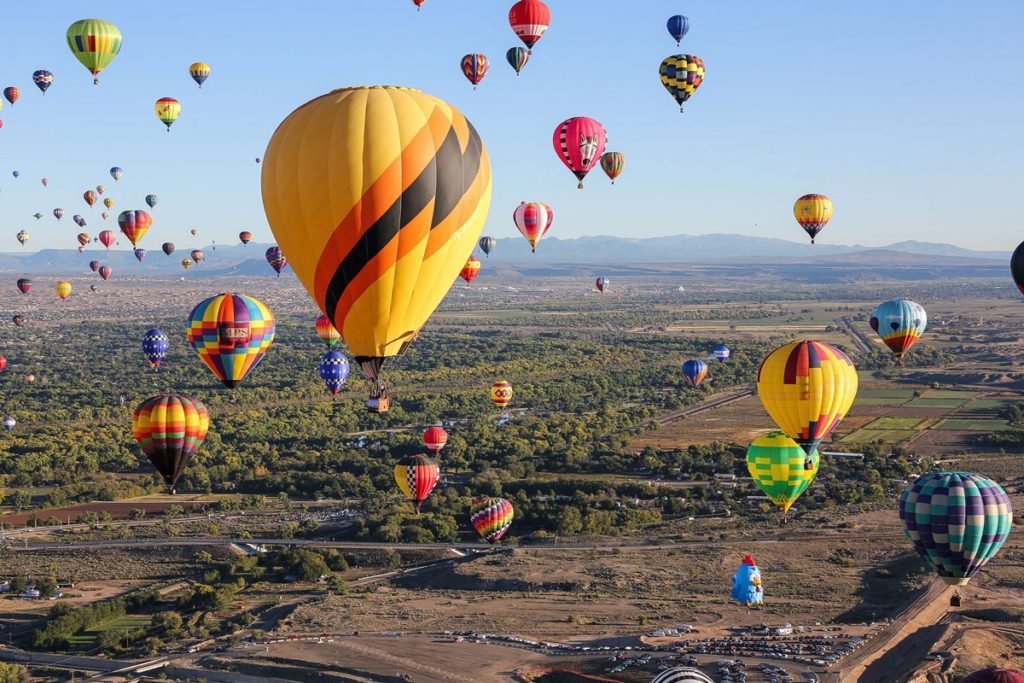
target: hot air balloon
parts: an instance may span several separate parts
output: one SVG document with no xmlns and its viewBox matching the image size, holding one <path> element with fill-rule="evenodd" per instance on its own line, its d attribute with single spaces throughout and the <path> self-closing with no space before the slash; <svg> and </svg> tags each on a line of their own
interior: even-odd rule
<svg viewBox="0 0 1024 683">
<path fill-rule="evenodd" d="M 27 242 L 30 237 L 29 232 L 22 230 L 17 233 L 16 238 L 23 246 Z"/>
<path fill-rule="evenodd" d="M 157 195 L 154 194 L 150 194 L 145 197 L 145 201 L 150 208 L 155 208 L 156 204 L 157 206 L 158 199 Z"/>
<path fill-rule="evenodd" d="M 12 322 L 17 326 L 22 326 L 24 322 L 24 319 L 22 315 L 14 315 L 12 318 Z"/>
<path fill-rule="evenodd" d="M 3 89 L 3 95 L 10 103 L 13 106 L 20 97 L 20 91 L 18 87 L 13 86 L 9 86 Z"/>
<path fill-rule="evenodd" d="M 52 85 L 53 79 L 52 73 L 46 70 L 38 70 L 33 73 L 33 81 L 40 91 L 45 95 L 46 90 Z"/>
<path fill-rule="evenodd" d="M 88 234 L 84 233 L 79 233 L 76 238 L 82 248 L 88 243 L 90 238 Z"/>
<path fill-rule="evenodd" d="M 426 429 L 423 434 L 423 440 L 426 447 L 433 455 L 437 456 L 446 444 L 448 437 L 448 433 L 442 428 L 437 426 L 433 426 Z"/>
<path fill-rule="evenodd" d="M 333 395 L 337 395 L 343 387 L 350 373 L 350 367 L 349 362 L 342 352 L 334 350 L 328 350 L 322 358 L 319 364 L 319 373 L 321 378 L 325 383 L 329 392 Z"/>
<path fill-rule="evenodd" d="M 490 543 L 496 543 L 508 530 L 513 520 L 514 512 L 512 505 L 508 500 L 501 498 L 479 498 L 472 501 L 470 513 L 470 521 L 476 531 L 486 540 Z"/>
<path fill-rule="evenodd" d="M 190 232 L 192 236 L 196 236 L 198 234 L 198 230 L 194 228 L 193 227 L 190 231 Z"/>
<path fill-rule="evenodd" d="M 624 157 L 622 153 L 618 152 L 607 152 L 602 155 L 600 160 L 601 168 L 610 179 L 613 184 L 624 168 Z"/>
<path fill-rule="evenodd" d="M 682 367 L 685 378 L 694 386 L 698 386 L 702 383 L 706 376 L 708 371 L 708 366 L 703 360 L 688 360 L 683 363 Z"/>
<path fill-rule="evenodd" d="M 690 667 L 673 667 L 658 674 L 650 683 L 714 683 L 713 680 L 698 669 Z"/>
<path fill-rule="evenodd" d="M 331 323 L 330 319 L 325 315 L 321 314 L 315 321 L 315 329 L 318 336 L 325 344 L 329 350 L 339 342 L 340 335 Z"/>
<path fill-rule="evenodd" d="M 995 481 L 983 476 L 965 472 L 930 472 L 917 478 L 906 487 L 899 500 L 899 516 L 906 538 L 911 541 L 916 551 L 934 568 L 947 585 L 966 585 L 1002 547 L 1012 527 L 1012 504 L 1006 493 Z"/>
<path fill-rule="evenodd" d="M 667 29 L 670 34 L 677 42 L 677 46 L 681 45 L 681 40 L 685 37 L 689 30 L 689 20 L 686 16 L 680 15 L 674 15 L 667 20 Z"/>
<path fill-rule="evenodd" d="M 515 47 L 509 49 L 506 53 L 506 60 L 515 71 L 518 76 L 524 66 L 525 66 L 529 59 L 529 54 L 528 50 L 521 47 Z"/>
<path fill-rule="evenodd" d="M 170 242 L 166 242 L 161 245 L 162 251 L 169 257 L 175 250 L 175 245 Z"/>
<path fill-rule="evenodd" d="M 0 372 L 2 372 L 7 366 L 7 360 L 4 356 L 0 356 Z"/>
<path fill-rule="evenodd" d="M 103 202 L 104 206 L 108 209 L 112 208 L 114 206 L 115 202 L 116 201 L 112 198 L 108 197 L 103 200 Z"/>
<path fill-rule="evenodd" d="M 431 459 L 424 455 L 418 454 L 405 457 L 395 465 L 394 472 L 395 480 L 399 488 L 418 511 L 423 503 L 437 484 L 438 478 L 438 466 Z"/>
<path fill-rule="evenodd" d="M 112 273 L 112 269 L 108 266 L 104 266 L 99 267 L 98 273 L 104 281 L 108 280 Z"/>
<path fill-rule="evenodd" d="M 412 0 L 413 4 L 417 7 L 417 11 L 419 11 L 421 6 L 424 4 L 426 0 Z"/>
<path fill-rule="evenodd" d="M 180 114 L 181 106 L 178 100 L 170 97 L 163 97 L 156 101 L 154 107 L 157 116 L 166 126 L 168 133 L 172 124 L 176 121 Z"/>
<path fill-rule="evenodd" d="M 877 307 L 870 320 L 870 326 L 896 355 L 898 364 L 902 364 L 903 355 L 922 337 L 927 325 L 927 313 L 920 304 L 906 299 L 898 299 L 884 302 Z"/>
<path fill-rule="evenodd" d="M 977 671 L 963 678 L 958 679 L 957 683 L 1024 683 L 1024 672 L 1014 669 L 994 667 L 990 667 L 985 669 Z"/>
<path fill-rule="evenodd" d="M 133 432 L 144 453 L 173 492 L 176 484 L 188 464 L 197 453 L 208 431 L 210 419 L 207 410 L 201 401 L 182 396 L 167 394 L 146 399 L 135 410 L 132 421 Z"/>
<path fill-rule="evenodd" d="M 37 220 L 41 219 L 43 216 L 43 214 L 38 212 L 32 215 Z"/>
<path fill-rule="evenodd" d="M 277 245 L 275 245 L 268 248 L 265 253 L 265 257 L 269 265 L 272 267 L 279 277 L 282 270 L 287 264 L 287 260 L 283 252 Z"/>
<path fill-rule="evenodd" d="M 547 6 L 540 0 L 520 0 L 511 7 L 509 14 L 509 21 L 511 28 L 527 47 L 532 55 L 532 48 L 540 39 L 550 24 L 550 12 Z"/>
<path fill-rule="evenodd" d="M 496 241 L 493 237 L 485 236 L 479 239 L 478 245 L 480 249 L 485 255 L 489 256 L 490 252 L 496 247 Z"/>
<path fill-rule="evenodd" d="M 784 522 L 791 506 L 813 481 L 819 469 L 819 456 L 817 450 L 812 450 L 810 456 L 792 439 L 781 431 L 775 431 L 758 438 L 749 446 L 746 456 L 747 469 L 756 484 L 776 505 L 782 509 Z"/>
<path fill-rule="evenodd" d="M 64 213 L 65 213 L 63 209 L 60 208 L 56 208 L 53 210 L 53 214 L 57 220 L 59 220 L 63 217 Z"/>
<path fill-rule="evenodd" d="M 262 167 L 263 205 L 273 232 L 301 282 L 342 335 L 372 385 L 370 410 L 385 412 L 390 402 L 380 375 L 386 359 L 402 354 L 446 293 L 475 247 L 486 217 L 491 191 L 490 163 L 478 132 L 455 108 L 422 92 L 398 87 L 358 87 L 333 91 L 298 108 L 279 126 L 268 147 Z M 351 182 L 351 177 L 374 178 L 365 185 Z M 321 144 L 333 135 L 342 143 L 335 145 Z"/>
<path fill-rule="evenodd" d="M 858 379 L 855 366 L 842 351 L 822 342 L 802 340 L 792 342 L 775 350 L 764 359 L 757 373 L 757 390 L 765 409 L 782 431 L 792 438 L 808 453 L 812 452 L 836 427 L 846 415 L 856 396 Z"/>
<path fill-rule="evenodd" d="M 58 281 L 55 286 L 55 292 L 60 299 L 65 300 L 72 292 L 72 287 L 70 283 L 65 281 Z"/>
<path fill-rule="evenodd" d="M 490 396 L 493 403 L 497 406 L 502 408 L 508 406 L 511 402 L 513 394 L 513 390 L 512 386 L 508 381 L 500 380 L 493 384 L 490 391 Z"/>
<path fill-rule="evenodd" d="M 579 179 L 578 188 L 583 189 L 583 180 L 589 171 L 599 162 L 607 143 L 607 134 L 605 128 L 596 120 L 586 117 L 574 117 L 564 121 L 557 126 L 553 135 L 553 145 L 556 153 L 569 170 Z"/>
<path fill-rule="evenodd" d="M 202 250 L 193 249 L 190 254 L 193 261 L 197 264 L 201 261 L 205 260 L 205 256 Z"/>
<path fill-rule="evenodd" d="M 137 248 L 133 251 L 136 258 L 140 263 L 143 262 L 147 253 L 147 250 L 143 248 Z"/>
<path fill-rule="evenodd" d="M 154 328 L 147 331 L 143 337 L 142 342 L 142 350 L 149 362 L 151 368 L 158 368 L 161 362 L 169 351 L 169 337 L 160 329 Z"/>
<path fill-rule="evenodd" d="M 116 242 L 116 234 L 111 230 L 104 230 L 99 233 L 98 237 L 100 241 L 107 249 Z"/>
<path fill-rule="evenodd" d="M 273 342 L 275 331 L 275 319 L 269 308 L 257 299 L 239 293 L 222 293 L 204 300 L 193 309 L 188 320 L 188 339 L 202 360 L 222 383 L 230 389 L 243 380 L 254 367 L 258 365 Z"/>
<path fill-rule="evenodd" d="M 481 82 L 486 75 L 489 69 L 489 59 L 483 54 L 472 53 L 464 56 L 461 61 L 461 68 L 464 75 L 473 85 L 475 90 L 477 85 Z"/>
<path fill-rule="evenodd" d="M 13 430 L 16 425 L 16 418 L 8 416 L 3 418 L 2 423 L 4 429 L 8 431 Z"/>
<path fill-rule="evenodd" d="M 45 177 L 41 179 L 41 184 L 45 187 L 49 186 L 48 185 L 48 178 L 45 178 Z"/>
<path fill-rule="evenodd" d="M 122 232 L 129 240 L 133 246 L 136 246 L 138 241 L 143 237 L 150 227 L 152 223 L 152 218 L 146 211 L 140 210 L 130 210 L 121 212 L 118 218 L 118 223 Z"/>
<path fill-rule="evenodd" d="M 705 74 L 705 64 L 698 56 L 683 54 L 677 54 L 665 58 L 659 67 L 659 72 L 662 84 L 680 107 L 680 112 L 684 111 L 684 105 L 701 85 Z"/>
<path fill-rule="evenodd" d="M 90 285 L 90 290 L 93 292 L 99 291 L 95 284 L 91 284 L 93 285 Z"/>
<path fill-rule="evenodd" d="M 181 262 L 182 267 L 187 271 L 191 268 L 194 264 L 193 260 L 189 258 L 184 258 Z"/>
<path fill-rule="evenodd" d="M 713 355 L 715 359 L 721 362 L 725 362 L 730 357 L 731 353 L 730 349 L 724 345 L 718 345 L 713 351 Z"/>
<path fill-rule="evenodd" d="M 1024 241 L 1015 250 L 1012 255 L 1010 264 L 1011 270 L 1011 274 L 1016 285 L 1023 295 L 1024 293 Z"/>
<path fill-rule="evenodd" d="M 86 203 L 91 207 L 94 205 L 98 198 L 97 194 L 92 190 L 88 190 L 83 193 L 83 197 Z"/>
<path fill-rule="evenodd" d="M 101 264 L 98 260 L 94 260 L 90 261 L 89 266 L 92 271 L 93 272 L 97 272 Z"/>
<path fill-rule="evenodd" d="M 513 219 L 517 228 L 531 245 L 531 251 L 535 252 L 537 244 L 550 228 L 553 220 L 553 213 L 550 207 L 546 204 L 534 202 L 521 202 L 514 212 Z"/>
<path fill-rule="evenodd" d="M 244 244 L 242 245 L 246 245 L 251 241 L 253 237 L 252 233 L 248 231 L 241 231 L 239 234 L 239 240 Z"/>
<path fill-rule="evenodd" d="M 24 294 L 28 294 L 32 287 L 32 283 L 31 279 L 27 278 L 19 278 L 17 281 L 17 286 L 18 290 Z"/>
<path fill-rule="evenodd" d="M 476 278 L 480 270 L 481 266 L 480 260 L 474 257 L 470 257 L 461 271 L 459 276 L 466 281 L 467 286 Z"/>
<path fill-rule="evenodd" d="M 74 215 L 72 220 L 80 227 L 85 227 L 86 223 L 85 218 L 80 215 Z"/>
<path fill-rule="evenodd" d="M 34 374 L 30 373 L 28 374 L 27 374 L 25 378 L 28 383 L 34 383 L 36 378 Z"/>
<path fill-rule="evenodd" d="M 832 216 L 833 210 L 832 202 L 826 196 L 819 194 L 806 194 L 797 199 L 794 205 L 794 214 L 797 221 L 800 225 L 811 238 L 811 243 L 814 244 L 816 235 L 826 226 Z"/>
<path fill-rule="evenodd" d="M 255 163 L 259 164 L 261 162 L 261 158 L 259 157 L 255 157 Z"/>
<path fill-rule="evenodd" d="M 123 395 L 119 395 L 117 401 L 118 407 L 123 407 L 123 406 L 126 401 L 126 397 L 122 394 Z"/>
<path fill-rule="evenodd" d="M 595 285 L 598 291 L 603 293 L 610 283 L 609 278 L 601 276 L 596 278 Z"/>
<path fill-rule="evenodd" d="M 99 195 L 103 195 L 105 191 L 105 186 L 101 184 L 96 186 L 96 191 Z"/>
<path fill-rule="evenodd" d="M 13 171 L 12 174 L 12 176 L 16 179 L 20 177 L 20 172 L 18 171 Z"/>
<path fill-rule="evenodd" d="M 94 84 L 98 84 L 98 74 L 111 63 L 121 49 L 122 37 L 118 28 L 111 23 L 97 19 L 83 19 L 74 23 L 68 28 L 66 36 L 68 45 L 74 55 L 94 76 Z"/>
<path fill-rule="evenodd" d="M 743 559 L 742 563 L 734 574 L 732 588 L 730 595 L 731 599 L 749 606 L 763 603 L 763 590 L 761 574 L 752 556 L 748 554 Z"/>
<path fill-rule="evenodd" d="M 203 62 L 195 62 L 189 66 L 189 73 L 192 78 L 198 85 L 201 90 L 202 85 L 209 76 L 211 72 L 209 65 Z"/>
</svg>

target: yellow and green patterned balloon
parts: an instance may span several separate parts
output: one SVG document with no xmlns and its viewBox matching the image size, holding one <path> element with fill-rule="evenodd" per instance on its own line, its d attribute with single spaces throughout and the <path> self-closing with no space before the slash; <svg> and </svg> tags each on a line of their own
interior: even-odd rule
<svg viewBox="0 0 1024 683">
<path fill-rule="evenodd" d="M 808 487 L 815 477 L 819 467 L 819 454 L 815 448 L 809 457 L 798 443 L 781 431 L 775 431 L 760 437 L 749 446 L 746 457 L 748 471 L 761 490 L 786 514 L 791 506 Z"/>
<path fill-rule="evenodd" d="M 68 45 L 74 55 L 94 76 L 94 84 L 98 84 L 98 74 L 110 64 L 120 51 L 122 44 L 122 36 L 120 31 L 114 24 L 98 19 L 82 19 L 74 23 L 68 28 L 66 36 Z"/>
</svg>

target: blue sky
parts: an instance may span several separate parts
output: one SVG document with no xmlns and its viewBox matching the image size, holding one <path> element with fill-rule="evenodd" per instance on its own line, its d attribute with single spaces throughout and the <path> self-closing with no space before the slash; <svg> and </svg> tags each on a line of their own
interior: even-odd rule
<svg viewBox="0 0 1024 683">
<path fill-rule="evenodd" d="M 486 233 L 501 237 L 516 235 L 510 213 L 521 200 L 545 201 L 556 211 L 552 234 L 563 237 L 604 234 L 643 236 L 724 232 L 802 239 L 790 207 L 799 194 L 822 191 L 835 201 L 835 216 L 819 241 L 879 245 L 909 239 L 941 241 L 982 249 L 1011 249 L 1022 237 L 1015 198 L 1024 179 L 1024 96 L 1021 92 L 1019 38 L 1024 2 L 780 2 L 549 0 L 553 23 L 519 78 L 503 60 L 506 49 L 520 44 L 507 24 L 508 0 L 428 0 L 419 13 L 409 0 L 334 0 L 173 3 L 63 0 L 59 3 L 21 2 L 5 7 L 4 55 L 0 61 L 0 86 L 20 86 L 21 100 L 0 110 L 0 251 L 21 251 L 13 235 L 23 227 L 33 234 L 28 248 L 75 246 L 72 214 L 86 216 L 89 231 L 115 226 L 118 210 L 143 207 L 146 193 L 159 195 L 153 229 L 142 245 L 153 249 L 166 240 L 192 245 L 187 230 L 198 227 L 201 241 L 234 242 L 239 229 L 251 229 L 257 241 L 273 241 L 260 204 L 258 157 L 278 123 L 296 106 L 337 86 L 393 83 L 420 88 L 459 107 L 479 130 L 491 154 L 495 192 Z M 627 168 L 614 187 L 595 169 L 582 192 L 551 149 L 554 125 L 572 115 L 593 116 L 608 128 L 610 149 L 624 152 Z M 704 58 L 708 76 L 683 115 L 658 81 L 658 63 L 678 50 L 665 29 L 665 19 L 676 12 L 689 15 L 692 27 L 681 49 Z M 90 15 L 113 22 L 123 31 L 124 48 L 96 85 L 66 47 L 64 35 L 70 22 Z M 491 58 L 491 71 L 475 93 L 458 68 L 466 52 L 483 52 Z M 155 116 L 152 103 L 162 95 L 182 100 L 183 113 L 169 135 Z M 99 183 L 117 202 L 107 226 L 80 196 Z M 188 64 L 207 61 L 214 71 L 201 92 L 186 74 Z M 56 81 L 43 98 L 30 79 L 39 67 L 53 71 Z M 107 173 L 113 164 L 127 171 L 118 184 Z M 68 213 L 58 224 L 49 213 L 58 205 Z"/>
</svg>

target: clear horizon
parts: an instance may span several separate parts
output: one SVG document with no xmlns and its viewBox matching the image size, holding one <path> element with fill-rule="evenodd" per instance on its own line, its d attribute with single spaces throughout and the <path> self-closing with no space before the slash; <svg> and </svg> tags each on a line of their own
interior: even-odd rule
<svg viewBox="0 0 1024 683">
<path fill-rule="evenodd" d="M 258 158 L 278 123 L 295 107 L 337 86 L 399 82 L 450 101 L 476 125 L 489 149 L 494 175 L 494 198 L 485 234 L 513 238 L 512 210 L 522 199 L 544 201 L 555 209 L 551 238 L 609 235 L 628 237 L 733 233 L 800 241 L 806 238 L 792 217 L 792 203 L 800 194 L 819 191 L 833 198 L 836 215 L 818 239 L 822 244 L 882 246 L 907 240 L 948 243 L 970 249 L 1011 251 L 1021 239 L 1012 203 L 992 199 L 1012 194 L 1021 179 L 1023 97 L 1014 90 L 1016 27 L 1024 17 L 1024 5 L 1000 1 L 969 9 L 951 2 L 934 2 L 924 10 L 875 2 L 825 7 L 807 2 L 738 9 L 707 2 L 589 3 L 584 17 L 574 2 L 550 0 L 552 23 L 519 78 L 505 62 L 504 51 L 519 43 L 508 26 L 505 3 L 484 9 L 469 0 L 428 0 L 419 13 L 408 0 L 311 3 L 304 13 L 264 1 L 248 3 L 245 14 L 214 6 L 153 6 L 119 0 L 68 1 L 56 8 L 22 4 L 8 8 L 8 56 L 0 72 L 0 86 L 17 85 L 22 95 L 15 107 L 4 101 L 0 134 L 0 252 L 20 253 L 14 234 L 25 228 L 32 236 L 24 251 L 76 247 L 74 213 L 86 217 L 88 234 L 115 227 L 117 212 L 144 207 L 145 194 L 158 194 L 153 227 L 140 245 L 152 250 L 171 240 L 181 248 L 233 242 L 247 228 L 258 242 L 273 242 L 260 202 Z M 551 148 L 551 132 L 559 121 L 571 115 L 593 115 L 609 130 L 609 149 L 624 152 L 627 166 L 614 188 L 597 168 L 580 191 Z M 96 85 L 64 44 L 67 25 L 89 15 L 118 24 L 124 37 L 124 48 Z M 681 50 L 702 56 L 708 75 L 682 115 L 657 78 L 660 59 Z M 466 52 L 484 52 L 491 60 L 491 71 L 474 93 L 457 64 Z M 182 101 L 182 115 L 167 134 L 152 110 L 155 99 L 170 95 Z M 116 202 L 106 222 L 80 196 L 99 183 Z M 692 29 L 678 50 L 665 29 L 665 18 L 679 11 L 689 15 Z M 186 73 L 189 63 L 209 62 L 213 73 L 200 91 Z M 55 83 L 43 97 L 33 84 L 30 73 L 42 67 L 55 73 Z M 123 166 L 125 176 L 116 184 L 107 169 Z M 50 214 L 56 206 L 66 210 L 60 223 Z M 612 40 L 602 40 L 609 26 L 617 27 Z"/>
</svg>

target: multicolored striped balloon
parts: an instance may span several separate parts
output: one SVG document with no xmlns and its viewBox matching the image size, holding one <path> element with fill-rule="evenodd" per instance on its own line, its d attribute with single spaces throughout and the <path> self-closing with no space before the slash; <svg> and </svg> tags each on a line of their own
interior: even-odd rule
<svg viewBox="0 0 1024 683">
<path fill-rule="evenodd" d="M 683 363 L 682 369 L 684 375 L 693 386 L 699 386 L 703 381 L 707 375 L 708 369 L 707 363 L 702 360 L 688 360 Z"/>
<path fill-rule="evenodd" d="M 16 102 L 20 97 L 20 89 L 15 86 L 9 86 L 3 89 L 3 93 L 4 97 L 9 101 L 12 106 L 14 106 Z"/>
<path fill-rule="evenodd" d="M 509 64 L 516 71 L 517 77 L 529 59 L 529 52 L 527 49 L 520 47 L 515 47 L 509 49 L 506 53 L 506 59 Z"/>
<path fill-rule="evenodd" d="M 98 74 L 110 64 L 120 51 L 122 42 L 122 36 L 120 31 L 114 24 L 98 19 L 83 19 L 74 23 L 67 29 L 66 36 L 67 44 L 78 61 L 89 70 L 94 77 L 94 84 L 98 84 Z"/>
<path fill-rule="evenodd" d="M 684 111 L 683 105 L 687 102 L 701 85 L 705 74 L 705 64 L 698 56 L 684 54 L 670 56 L 664 59 L 659 68 L 659 73 L 662 84 L 680 107 L 680 112 Z"/>
<path fill-rule="evenodd" d="M 162 395 L 146 399 L 134 411 L 132 423 L 134 435 L 144 453 L 172 490 L 191 459 L 195 456 L 207 433 L 210 419 L 207 410 L 201 401 L 178 395 Z"/>
<path fill-rule="evenodd" d="M 44 95 L 47 89 L 52 85 L 53 79 L 53 74 L 46 70 L 38 70 L 33 73 L 32 77 L 35 84 Z"/>
<path fill-rule="evenodd" d="M 848 356 L 838 349 L 819 341 L 801 340 L 779 347 L 764 359 L 757 373 L 757 390 L 765 409 L 782 431 L 791 437 L 809 454 L 837 427 L 852 405 L 857 393 L 858 379 L 856 369 Z"/>
<path fill-rule="evenodd" d="M 28 294 L 32 287 L 32 280 L 28 278 L 19 278 L 17 281 L 17 288 L 24 294 Z"/>
<path fill-rule="evenodd" d="M 118 217 L 118 223 L 122 232 L 129 240 L 133 246 L 137 246 L 137 242 L 144 236 L 152 224 L 152 219 L 148 212 L 141 210 L 128 210 L 120 213 Z"/>
<path fill-rule="evenodd" d="M 470 521 L 476 531 L 486 540 L 491 543 L 495 543 L 503 537 L 510 527 L 514 516 L 514 510 L 512 505 L 507 499 L 496 498 L 478 498 L 473 501 L 470 512 Z"/>
<path fill-rule="evenodd" d="M 535 253 L 536 246 L 550 228 L 553 220 L 553 213 L 550 207 L 546 204 L 535 202 L 522 202 L 513 212 L 513 220 L 518 230 L 527 240 L 531 246 L 531 251 Z"/>
<path fill-rule="evenodd" d="M 253 237 L 252 233 L 248 231 L 241 231 L 239 234 L 239 240 L 244 244 L 242 245 L 246 245 L 251 241 Z"/>
<path fill-rule="evenodd" d="M 613 186 L 615 181 L 624 169 L 624 155 L 619 152 L 607 152 L 601 156 L 600 162 L 602 169 L 610 179 Z"/>
<path fill-rule="evenodd" d="M 927 325 L 927 313 L 919 303 L 905 299 L 885 301 L 877 307 L 870 320 L 870 326 L 896 355 L 899 363 L 904 355 L 922 337 Z"/>
<path fill-rule="evenodd" d="M 427 456 L 419 454 L 405 457 L 394 467 L 394 475 L 397 485 L 407 498 L 418 510 L 437 484 L 438 478 L 438 466 Z"/>
<path fill-rule="evenodd" d="M 749 447 L 746 454 L 747 469 L 756 484 L 785 514 L 796 500 L 810 485 L 818 472 L 819 464 L 819 455 L 815 449 L 809 457 L 796 442 L 781 431 L 775 431 L 758 438 Z"/>
<path fill-rule="evenodd" d="M 258 365 L 273 342 L 275 331 L 275 318 L 267 306 L 255 298 L 235 293 L 222 293 L 204 300 L 193 309 L 187 322 L 188 339 L 202 360 L 226 387 L 233 388 L 247 376 L 252 369 Z"/>
<path fill-rule="evenodd" d="M 1012 505 L 1005 491 L 994 481 L 984 476 L 965 472 L 932 472 L 919 477 L 908 485 L 900 497 L 899 516 L 906 536 L 920 555 L 933 566 L 945 583 L 952 585 L 966 585 L 1000 549 L 1008 536 L 1012 525 Z"/>
<path fill-rule="evenodd" d="M 321 314 L 315 321 L 315 329 L 318 336 L 325 344 L 329 350 L 337 344 L 340 339 L 340 334 L 331 323 L 330 319 L 325 315 Z"/>
<path fill-rule="evenodd" d="M 150 363 L 150 367 L 157 368 L 169 350 L 169 337 L 160 329 L 154 328 L 147 331 L 144 336 L 142 342 L 142 349 Z"/>
<path fill-rule="evenodd" d="M 322 358 L 319 364 L 318 368 L 321 379 L 324 381 L 329 392 L 333 395 L 337 395 L 343 387 L 350 373 L 350 363 L 341 351 L 333 350 L 329 350 Z"/>
</svg>

